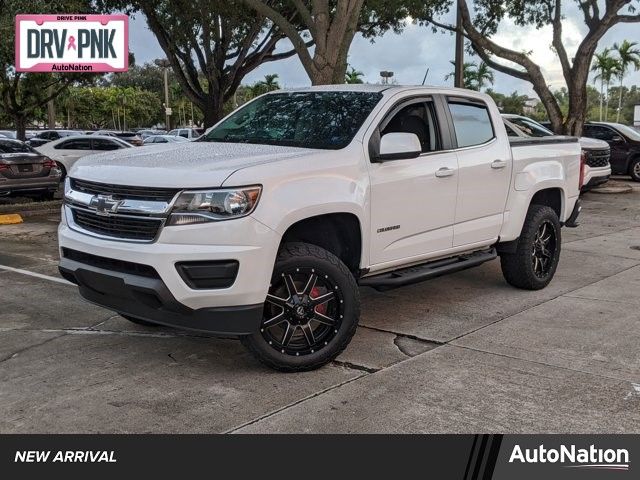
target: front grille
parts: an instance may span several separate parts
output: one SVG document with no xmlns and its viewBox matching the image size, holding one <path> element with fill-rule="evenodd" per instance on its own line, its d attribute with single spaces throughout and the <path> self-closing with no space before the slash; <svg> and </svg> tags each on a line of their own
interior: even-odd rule
<svg viewBox="0 0 640 480">
<path fill-rule="evenodd" d="M 178 189 L 158 188 L 104 184 L 76 179 L 71 179 L 71 186 L 73 190 L 93 195 L 109 195 L 118 198 L 124 198 L 136 200 L 155 201 L 163 201 L 169 204 L 179 191 Z"/>
<path fill-rule="evenodd" d="M 108 270 L 152 278 L 160 278 L 157 272 L 153 267 L 146 265 L 98 256 L 63 247 L 62 250 L 63 257 L 84 264 Z"/>
<path fill-rule="evenodd" d="M 103 216 L 91 211 L 83 210 L 72 208 L 73 220 L 75 224 L 87 231 L 106 236 L 131 240 L 146 241 L 153 241 L 156 237 L 163 223 L 163 219 L 149 217 L 149 218 L 126 216 L 128 215 L 117 215 Z"/>
<path fill-rule="evenodd" d="M 610 150 L 586 150 L 586 163 L 589 167 L 596 168 L 601 167 L 605 167 L 609 166 L 610 160 Z"/>
</svg>

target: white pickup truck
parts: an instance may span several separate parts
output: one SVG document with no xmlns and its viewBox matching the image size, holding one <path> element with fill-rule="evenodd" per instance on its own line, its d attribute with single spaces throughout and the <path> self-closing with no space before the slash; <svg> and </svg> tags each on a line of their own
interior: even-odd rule
<svg viewBox="0 0 640 480">
<path fill-rule="evenodd" d="M 264 363 L 283 372 L 314 369 L 334 359 L 348 344 L 358 325 L 360 307 L 359 286 L 386 289 L 417 282 L 500 258 L 505 280 L 515 287 L 534 290 L 545 287 L 555 275 L 561 248 L 561 226 L 576 226 L 582 167 L 580 147 L 575 137 L 508 138 L 498 109 L 489 96 L 477 92 L 440 88 L 372 86 L 328 86 L 270 93 L 251 101 L 212 128 L 196 142 L 113 152 L 86 157 L 74 165 L 66 182 L 62 221 L 59 228 L 60 270 L 65 278 L 77 284 L 83 297 L 136 323 L 165 325 L 237 337 Z"/>
</svg>

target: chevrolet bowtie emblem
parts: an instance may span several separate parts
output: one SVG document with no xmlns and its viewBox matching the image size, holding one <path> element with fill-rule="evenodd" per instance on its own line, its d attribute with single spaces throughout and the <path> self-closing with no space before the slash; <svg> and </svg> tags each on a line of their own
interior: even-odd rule
<svg viewBox="0 0 640 480">
<path fill-rule="evenodd" d="M 117 213 L 119 208 L 124 204 L 125 200 L 115 200 L 112 196 L 104 195 L 96 195 L 92 197 L 90 202 L 90 206 L 96 208 L 96 214 L 102 216 L 108 216 Z"/>
</svg>

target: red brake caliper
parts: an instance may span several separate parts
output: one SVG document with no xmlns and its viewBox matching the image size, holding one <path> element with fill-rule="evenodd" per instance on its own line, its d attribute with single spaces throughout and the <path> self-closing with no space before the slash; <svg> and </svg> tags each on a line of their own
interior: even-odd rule
<svg viewBox="0 0 640 480">
<path fill-rule="evenodd" d="M 326 315 L 327 309 L 327 304 L 325 303 L 315 307 L 315 311 L 323 315 Z M 310 297 L 312 298 L 316 298 L 321 295 L 320 294 L 320 290 L 318 287 L 314 287 L 311 291 L 310 293 Z"/>
</svg>

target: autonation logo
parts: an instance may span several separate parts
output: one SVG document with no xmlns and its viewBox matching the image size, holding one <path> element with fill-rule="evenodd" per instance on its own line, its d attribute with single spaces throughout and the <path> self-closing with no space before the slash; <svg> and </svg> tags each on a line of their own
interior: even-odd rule
<svg viewBox="0 0 640 480">
<path fill-rule="evenodd" d="M 528 464 L 547 463 L 553 464 L 558 463 L 565 467 L 570 468 L 600 469 L 607 470 L 629 470 L 630 466 L 629 453 L 628 449 L 606 449 L 598 448 L 594 445 L 590 445 L 589 448 L 578 448 L 574 445 L 567 446 L 562 444 L 559 448 L 546 448 L 544 445 L 540 445 L 536 448 L 526 448 L 523 450 L 520 445 L 515 444 L 508 463 L 524 463 Z"/>
</svg>

